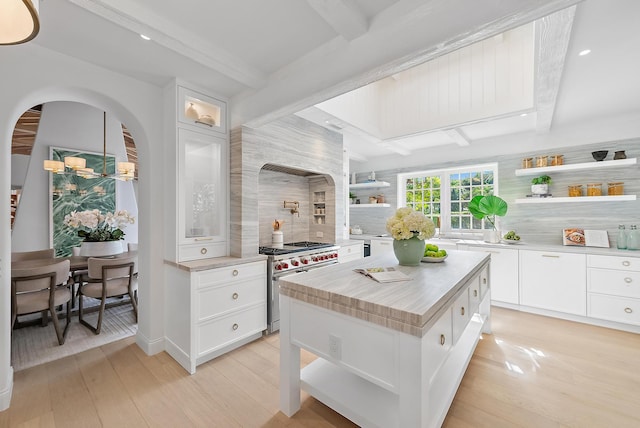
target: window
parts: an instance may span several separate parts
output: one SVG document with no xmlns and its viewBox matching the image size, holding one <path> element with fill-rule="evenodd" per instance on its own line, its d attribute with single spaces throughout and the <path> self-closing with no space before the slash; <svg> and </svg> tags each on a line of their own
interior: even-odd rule
<svg viewBox="0 0 640 428">
<path fill-rule="evenodd" d="M 399 192 L 398 201 L 404 201 L 404 205 L 420 211 L 433 221 L 440 230 L 440 233 L 451 232 L 470 232 L 485 229 L 490 229 L 491 225 L 475 218 L 468 212 L 468 203 L 474 196 L 493 194 L 497 191 L 497 164 L 485 164 L 459 168 L 443 169 L 402 174 L 398 174 Z"/>
</svg>

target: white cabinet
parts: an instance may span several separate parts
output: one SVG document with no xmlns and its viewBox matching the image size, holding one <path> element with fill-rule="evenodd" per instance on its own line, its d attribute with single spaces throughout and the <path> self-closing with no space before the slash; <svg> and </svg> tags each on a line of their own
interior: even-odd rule
<svg viewBox="0 0 640 428">
<path fill-rule="evenodd" d="M 361 241 L 354 244 L 345 245 L 341 245 L 338 251 L 338 259 L 339 263 L 344 263 L 349 262 L 354 260 L 358 260 L 364 257 L 364 243 L 365 242 Z"/>
<path fill-rule="evenodd" d="M 178 161 L 178 226 L 179 242 L 178 262 L 205 258 L 217 257 L 226 255 L 226 218 L 227 204 L 226 177 L 227 173 L 226 164 L 226 139 L 181 128 L 178 131 L 178 144 L 179 148 Z"/>
<path fill-rule="evenodd" d="M 518 250 L 514 249 L 491 248 L 471 246 L 460 244 L 457 249 L 464 250 L 469 250 L 489 253 L 491 256 L 491 296 L 492 302 L 501 302 L 515 304 L 519 304 L 519 269 Z"/>
<path fill-rule="evenodd" d="M 393 252 L 393 240 L 389 239 L 370 239 L 370 255 L 375 256 L 389 252 Z"/>
<path fill-rule="evenodd" d="M 582 254 L 575 254 L 559 252 L 520 250 L 520 305 L 577 315 L 586 316 L 586 256 Z"/>
<path fill-rule="evenodd" d="M 227 266 L 196 271 L 188 271 L 172 265 L 167 267 L 167 282 L 165 286 L 166 315 L 165 334 L 166 351 L 188 371 L 194 373 L 197 365 L 223 354 L 261 336 L 266 327 L 266 260 L 235 264 Z"/>
<path fill-rule="evenodd" d="M 617 256 L 587 255 L 587 284 L 588 288 L 587 299 L 587 315 L 590 317 L 629 324 L 640 325 L 640 259 Z"/>
<path fill-rule="evenodd" d="M 182 262 L 228 255 L 228 224 L 229 196 L 228 187 L 229 141 L 227 131 L 226 102 L 175 82 L 165 88 L 167 115 L 176 119 L 166 122 L 167 138 L 166 150 L 167 166 L 164 172 L 166 237 L 165 259 L 175 262 Z"/>
</svg>

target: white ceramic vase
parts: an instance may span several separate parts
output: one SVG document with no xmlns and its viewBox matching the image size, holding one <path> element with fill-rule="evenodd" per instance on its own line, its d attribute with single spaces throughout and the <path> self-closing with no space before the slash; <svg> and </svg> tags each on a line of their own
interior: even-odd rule
<svg viewBox="0 0 640 428">
<path fill-rule="evenodd" d="M 532 194 L 540 195 L 549 193 L 548 192 L 548 184 L 535 184 L 531 185 L 531 190 Z"/>
<path fill-rule="evenodd" d="M 483 239 L 485 242 L 492 243 L 498 243 L 500 240 L 500 232 L 497 230 L 492 229 L 490 230 L 484 230 L 483 233 Z"/>
<path fill-rule="evenodd" d="M 110 256 L 120 254 L 123 252 L 123 244 L 121 240 L 115 241 L 89 242 L 82 242 L 80 249 L 80 256 L 91 257 L 99 257 Z"/>
</svg>

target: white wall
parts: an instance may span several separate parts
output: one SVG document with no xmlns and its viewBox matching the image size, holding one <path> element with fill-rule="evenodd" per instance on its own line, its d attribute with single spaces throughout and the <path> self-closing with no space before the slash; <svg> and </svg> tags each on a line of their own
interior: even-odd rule
<svg viewBox="0 0 640 428">
<path fill-rule="evenodd" d="M 139 256 L 140 276 L 139 293 L 140 299 L 137 343 L 149 354 L 163 349 L 163 256 L 164 236 L 162 201 L 163 166 L 162 93 L 160 88 L 118 74 L 49 50 L 32 43 L 15 46 L 4 46 L 0 52 L 0 94 L 0 193 L 0 199 L 9 200 L 11 177 L 11 138 L 17 120 L 24 111 L 34 105 L 55 101 L 73 101 L 92 105 L 111 114 L 117 120 L 127 125 L 138 148 L 140 165 L 139 184 L 139 214 L 138 218 L 140 250 Z M 0 210 L 0 410 L 9 407 L 13 380 L 10 358 L 11 337 L 10 332 L 10 269 L 11 236 L 9 210 Z"/>
</svg>

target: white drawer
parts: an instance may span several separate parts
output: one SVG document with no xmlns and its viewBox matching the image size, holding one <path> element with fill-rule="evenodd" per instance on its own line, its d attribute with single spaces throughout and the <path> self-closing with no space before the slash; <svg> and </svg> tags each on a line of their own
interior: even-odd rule
<svg viewBox="0 0 640 428">
<path fill-rule="evenodd" d="M 635 299 L 620 297 L 588 293 L 588 316 L 591 317 L 629 324 L 640 325 L 640 299 Z"/>
<path fill-rule="evenodd" d="M 640 258 L 634 257 L 614 256 L 592 255 L 587 255 L 587 267 L 610 269 L 616 269 L 628 271 L 640 271 Z"/>
<path fill-rule="evenodd" d="M 229 345 L 250 335 L 266 329 L 266 305 L 262 305 L 232 314 L 228 316 L 211 321 L 201 323 L 197 325 L 197 342 L 196 347 L 198 357 L 222 347 Z"/>
<path fill-rule="evenodd" d="M 422 339 L 423 343 L 424 357 L 429 363 L 424 366 L 426 378 L 430 383 L 435 373 L 437 373 L 441 365 L 445 360 L 453 343 L 452 332 L 451 310 L 449 309 L 442 315 L 434 325 L 430 328 Z"/>
<path fill-rule="evenodd" d="M 178 258 L 180 262 L 196 260 L 207 258 L 221 257 L 226 255 L 226 242 L 209 242 L 207 243 L 184 244 L 179 246 L 178 251 Z"/>
<path fill-rule="evenodd" d="M 266 289 L 267 285 L 264 276 L 256 279 L 249 279 L 242 281 L 235 281 L 231 284 L 219 286 L 211 286 L 206 288 L 202 288 L 197 291 L 197 309 L 196 318 L 199 322 L 226 312 L 236 310 L 245 306 L 260 303 L 266 303 Z"/>
<path fill-rule="evenodd" d="M 240 264 L 202 271 L 197 273 L 198 281 L 197 288 L 208 287 L 212 285 L 220 285 L 243 281 L 247 279 L 260 277 L 264 278 L 265 284 L 266 287 L 266 261 L 260 261 L 243 264 Z"/>
<path fill-rule="evenodd" d="M 480 276 L 471 281 L 469 288 L 469 309 L 471 314 L 479 312 L 479 305 L 482 297 L 482 290 L 481 286 L 482 276 Z"/>
<path fill-rule="evenodd" d="M 468 287 L 455 301 L 451 309 L 452 313 L 452 336 L 453 346 L 455 344 L 465 329 L 470 319 L 470 315 Z"/>
<path fill-rule="evenodd" d="M 485 295 L 490 286 L 489 267 L 490 266 L 487 266 L 481 271 L 479 279 L 480 289 L 480 299 L 484 298 Z"/>
<path fill-rule="evenodd" d="M 640 298 L 640 272 L 613 270 L 588 268 L 588 291 L 592 292 L 601 293 L 634 298 Z"/>
</svg>

